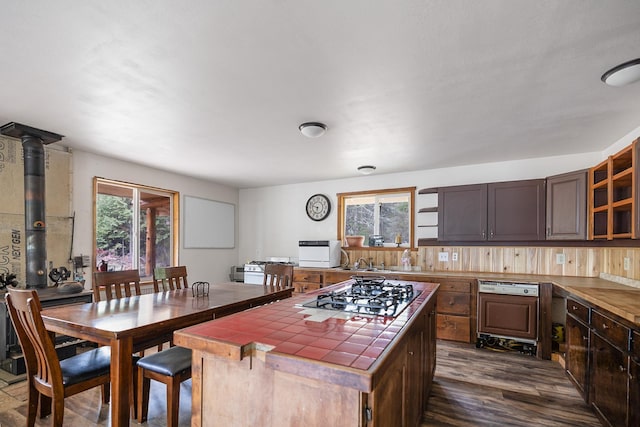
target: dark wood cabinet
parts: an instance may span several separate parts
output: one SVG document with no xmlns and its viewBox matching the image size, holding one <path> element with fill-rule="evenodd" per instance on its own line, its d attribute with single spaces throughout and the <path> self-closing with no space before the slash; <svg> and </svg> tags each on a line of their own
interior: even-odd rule
<svg viewBox="0 0 640 427">
<path fill-rule="evenodd" d="M 487 240 L 487 184 L 479 184 L 471 185 L 444 187 L 438 189 L 438 239 L 444 241 L 472 241 Z"/>
<path fill-rule="evenodd" d="M 518 181 L 488 184 L 488 240 L 500 241 L 545 240 L 545 189 L 546 185 L 545 180 L 527 180 L 525 181 Z"/>
<path fill-rule="evenodd" d="M 566 355 L 565 360 L 567 373 L 586 402 L 588 401 L 589 359 L 589 344 L 590 330 L 588 326 L 579 320 L 569 315 L 566 320 L 566 326 L 565 330 L 566 336 Z"/>
<path fill-rule="evenodd" d="M 587 181 L 588 169 L 547 177 L 546 192 L 546 240 L 586 240 L 587 224 Z"/>
<path fill-rule="evenodd" d="M 593 306 L 573 296 L 569 296 L 566 301 L 566 353 L 565 358 L 567 374 L 581 393 L 586 403 L 590 404 L 602 423 L 607 426 L 636 427 L 640 425 L 640 384 L 638 380 L 640 357 L 640 332 L 637 325 L 619 317 L 599 307 Z"/>
<path fill-rule="evenodd" d="M 438 188 L 438 239 L 444 241 L 518 241 L 545 240 L 545 190 L 546 184 L 545 180 L 524 180 L 497 183 L 444 187 Z"/>
<path fill-rule="evenodd" d="M 591 371 L 592 387 L 591 385 L 592 404 L 597 414 L 612 426 L 617 427 L 626 427 L 628 370 L 627 369 L 627 357 L 624 352 L 607 341 L 597 333 L 593 333 L 592 348 L 593 367 Z"/>
<path fill-rule="evenodd" d="M 628 411 L 628 426 L 640 426 L 640 360 L 630 358 L 629 363 L 629 392 Z"/>
<path fill-rule="evenodd" d="M 437 298 L 436 311 L 437 309 L 437 338 L 441 339 L 464 342 L 475 342 L 476 306 L 475 301 L 476 299 L 475 280 L 468 280 L 444 278 L 432 278 L 431 281 L 440 283 L 440 287 Z"/>
</svg>

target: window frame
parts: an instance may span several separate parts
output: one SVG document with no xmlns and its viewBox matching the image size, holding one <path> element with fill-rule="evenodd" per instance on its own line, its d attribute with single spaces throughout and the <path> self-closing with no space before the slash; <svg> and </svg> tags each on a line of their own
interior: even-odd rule
<svg viewBox="0 0 640 427">
<path fill-rule="evenodd" d="M 416 186 L 412 187 L 407 187 L 383 189 L 340 193 L 336 193 L 337 199 L 337 237 L 343 247 L 347 247 L 345 244 L 345 237 L 344 233 L 346 218 L 346 206 L 345 199 L 349 197 L 368 196 L 376 197 L 388 194 L 399 193 L 409 193 L 409 203 L 410 227 L 409 229 L 410 235 L 408 240 L 409 246 L 391 247 L 378 247 L 362 246 L 368 250 L 402 250 L 415 248 L 415 200 Z"/>
<path fill-rule="evenodd" d="M 165 194 L 169 197 L 171 206 L 171 231 L 172 235 L 171 242 L 171 265 L 179 265 L 179 247 L 180 235 L 179 218 L 180 206 L 179 202 L 180 198 L 180 194 L 178 191 L 145 185 L 110 179 L 95 176 L 93 179 L 93 223 L 92 246 L 92 257 L 96 258 L 97 250 L 97 208 L 98 190 L 100 185 L 109 185 L 133 190 L 135 192 L 141 192 L 160 193 Z M 134 218 L 133 222 L 136 228 L 135 239 L 139 243 L 139 222 L 136 218 L 138 214 L 134 214 Z M 140 269 L 139 260 L 139 248 L 137 248 L 133 260 L 138 270 Z M 97 265 L 93 265 L 92 271 L 97 271 Z M 153 273 L 149 276 L 144 277 L 152 277 Z"/>
</svg>

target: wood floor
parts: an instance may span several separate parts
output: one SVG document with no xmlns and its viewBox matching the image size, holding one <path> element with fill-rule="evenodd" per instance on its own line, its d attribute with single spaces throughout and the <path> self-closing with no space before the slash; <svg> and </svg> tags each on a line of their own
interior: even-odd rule
<svg viewBox="0 0 640 427">
<path fill-rule="evenodd" d="M 539 360 L 534 357 L 511 352 L 507 353 L 486 349 L 476 349 L 474 345 L 438 341 L 436 374 L 428 408 L 422 426 L 565 426 L 598 427 L 602 425 L 567 378 L 558 362 Z"/>
<path fill-rule="evenodd" d="M 439 341 L 437 347 L 437 370 L 432 394 L 422 426 L 592 426 L 597 427 L 601 425 L 566 377 L 562 369 L 556 362 L 542 361 L 530 356 L 479 349 L 471 345 Z M 94 389 L 69 398 L 65 401 L 65 425 L 76 427 L 109 426 L 109 405 L 101 405 L 99 389 Z M 14 384 L 0 383 L 0 427 L 20 427 L 25 425 L 26 397 L 25 381 Z M 152 427 L 166 427 L 165 402 L 165 387 L 152 381 L 151 400 L 148 423 L 142 425 Z M 186 381 L 181 388 L 180 426 L 190 426 L 190 407 L 191 381 Z M 37 421 L 36 426 L 49 426 L 49 419 Z"/>
</svg>

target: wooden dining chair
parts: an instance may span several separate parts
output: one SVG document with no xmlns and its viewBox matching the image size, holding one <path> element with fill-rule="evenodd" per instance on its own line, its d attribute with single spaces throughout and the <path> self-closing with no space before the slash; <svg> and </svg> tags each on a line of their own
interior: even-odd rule
<svg viewBox="0 0 640 427">
<path fill-rule="evenodd" d="M 293 266 L 285 264 L 266 264 L 263 284 L 265 291 L 270 292 L 279 291 L 293 286 Z"/>
<path fill-rule="evenodd" d="M 40 399 L 40 417 L 44 418 L 52 413 L 51 421 L 54 427 L 62 427 L 63 423 L 65 398 L 100 385 L 103 387 L 103 402 L 108 404 L 110 397 L 110 359 L 111 347 L 105 346 L 84 352 L 61 361 L 58 357 L 52 337 L 46 329 L 41 316 L 41 305 L 37 291 L 31 289 L 25 290 L 8 288 L 6 298 L 7 307 L 23 351 L 27 371 L 28 393 L 27 427 L 35 426 L 38 404 Z"/>
<path fill-rule="evenodd" d="M 138 389 L 138 406 L 137 411 L 139 424 L 145 422 L 148 414 L 150 383 L 151 379 L 158 381 L 166 385 L 167 427 L 178 427 L 179 410 L 180 384 L 191 377 L 192 351 L 183 347 L 175 346 L 154 354 L 141 358 L 137 363 L 139 372 L 138 376 L 142 379 L 142 383 Z"/>
<path fill-rule="evenodd" d="M 138 270 L 122 270 L 124 271 L 102 272 L 98 271 L 93 273 L 93 289 L 94 303 L 102 300 L 103 292 L 106 300 L 117 299 L 141 294 L 140 281 L 140 276 Z"/>
<path fill-rule="evenodd" d="M 167 291 L 177 289 L 188 288 L 187 273 L 186 266 L 175 266 L 173 267 L 159 267 L 154 269 L 154 292 Z"/>
</svg>

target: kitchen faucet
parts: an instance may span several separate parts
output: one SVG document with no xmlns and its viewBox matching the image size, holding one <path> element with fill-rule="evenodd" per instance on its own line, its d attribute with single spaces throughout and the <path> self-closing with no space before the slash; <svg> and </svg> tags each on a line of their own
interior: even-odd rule
<svg viewBox="0 0 640 427">
<path fill-rule="evenodd" d="M 367 264 L 369 264 L 369 268 L 371 268 L 373 267 L 372 262 L 373 261 L 367 262 L 367 260 L 362 257 L 361 257 L 354 263 L 356 264 L 355 267 L 356 269 L 363 268 L 367 268 Z M 360 263 L 362 260 L 362 264 Z"/>
</svg>

